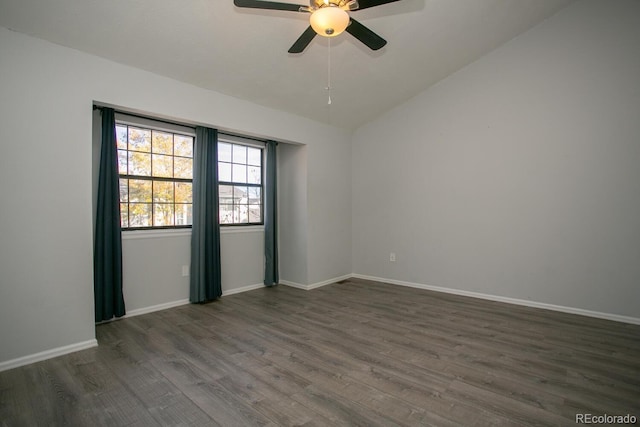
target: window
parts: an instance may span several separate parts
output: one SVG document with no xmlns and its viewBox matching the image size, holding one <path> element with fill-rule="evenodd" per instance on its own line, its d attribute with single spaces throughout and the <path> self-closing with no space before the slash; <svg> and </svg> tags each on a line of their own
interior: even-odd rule
<svg viewBox="0 0 640 427">
<path fill-rule="evenodd" d="M 177 124 L 171 124 L 140 117 L 131 118 L 126 114 L 116 118 L 116 132 L 120 186 L 121 223 L 123 230 L 132 230 L 162 228 L 187 228 L 192 226 L 192 201 L 194 136 L 191 129 Z M 220 135 L 218 145 L 219 215 L 221 225 L 263 225 L 263 147 L 259 141 L 231 135 Z"/>
<path fill-rule="evenodd" d="M 116 128 L 120 190 L 121 223 L 123 229 L 168 228 L 189 227 L 192 223 L 192 181 L 194 136 L 123 123 L 117 123 Z"/>
<path fill-rule="evenodd" d="M 222 140 L 218 144 L 218 162 L 220 221 L 220 225 L 231 225 L 235 224 L 252 225 L 263 224 L 262 171 L 263 149 L 257 146 L 240 144 Z"/>
</svg>

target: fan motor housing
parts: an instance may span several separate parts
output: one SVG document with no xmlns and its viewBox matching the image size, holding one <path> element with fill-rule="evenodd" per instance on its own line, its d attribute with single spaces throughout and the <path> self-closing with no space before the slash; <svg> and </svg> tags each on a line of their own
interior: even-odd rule
<svg viewBox="0 0 640 427">
<path fill-rule="evenodd" d="M 334 6 L 342 8 L 344 8 L 350 3 L 352 3 L 352 0 L 327 0 L 329 1 L 321 0 L 310 0 L 310 7 L 313 9 L 318 9 L 323 7 Z"/>
</svg>

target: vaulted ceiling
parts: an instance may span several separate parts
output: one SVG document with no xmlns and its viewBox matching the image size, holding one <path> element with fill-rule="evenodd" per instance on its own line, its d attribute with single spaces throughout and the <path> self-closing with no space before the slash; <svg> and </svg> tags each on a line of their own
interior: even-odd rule
<svg viewBox="0 0 640 427">
<path fill-rule="evenodd" d="M 0 0 L 0 26 L 47 40 L 62 45 L 269 107 L 289 112 L 347 129 L 354 129 L 417 94 L 550 16 L 574 0 L 404 0 L 352 13 L 353 17 L 386 39 L 389 44 L 375 53 L 346 33 L 332 39 L 330 49 L 327 38 L 316 37 L 303 54 L 288 54 L 288 49 L 308 25 L 308 15 L 303 13 L 236 8 L 230 0 Z M 330 51 L 332 103 L 328 105 L 327 89 Z M 279 0 L 287 3 L 308 4 L 304 1 Z"/>
</svg>

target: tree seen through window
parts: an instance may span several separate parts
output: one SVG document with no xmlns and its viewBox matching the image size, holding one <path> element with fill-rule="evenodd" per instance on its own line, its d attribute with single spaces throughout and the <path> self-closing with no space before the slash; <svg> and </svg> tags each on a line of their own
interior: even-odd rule
<svg viewBox="0 0 640 427">
<path fill-rule="evenodd" d="M 120 195 L 121 221 L 123 229 L 150 228 L 161 228 L 187 226 L 192 225 L 192 181 L 193 159 L 193 140 L 192 136 L 121 124 L 117 124 L 116 129 L 120 183 Z"/>
</svg>

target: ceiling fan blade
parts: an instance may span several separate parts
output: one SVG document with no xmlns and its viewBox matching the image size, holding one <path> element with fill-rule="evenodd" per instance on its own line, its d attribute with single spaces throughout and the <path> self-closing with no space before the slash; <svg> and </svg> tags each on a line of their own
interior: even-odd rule
<svg viewBox="0 0 640 427">
<path fill-rule="evenodd" d="M 308 46 L 315 36 L 316 34 L 315 30 L 310 26 L 309 26 L 291 47 L 288 51 L 290 53 L 302 53 L 307 46 Z"/>
<path fill-rule="evenodd" d="M 236 7 L 275 10 L 293 11 L 297 12 L 301 11 L 300 8 L 306 8 L 306 6 L 287 3 L 267 1 L 251 0 L 234 0 L 234 4 Z"/>
<path fill-rule="evenodd" d="M 378 50 L 387 44 L 386 40 L 385 40 L 375 33 L 368 28 L 357 21 L 351 17 L 349 26 L 347 26 L 346 31 L 362 42 L 372 50 Z"/>
<path fill-rule="evenodd" d="M 359 6 L 357 10 L 361 10 L 385 4 L 395 2 L 400 0 L 358 0 Z"/>
</svg>

